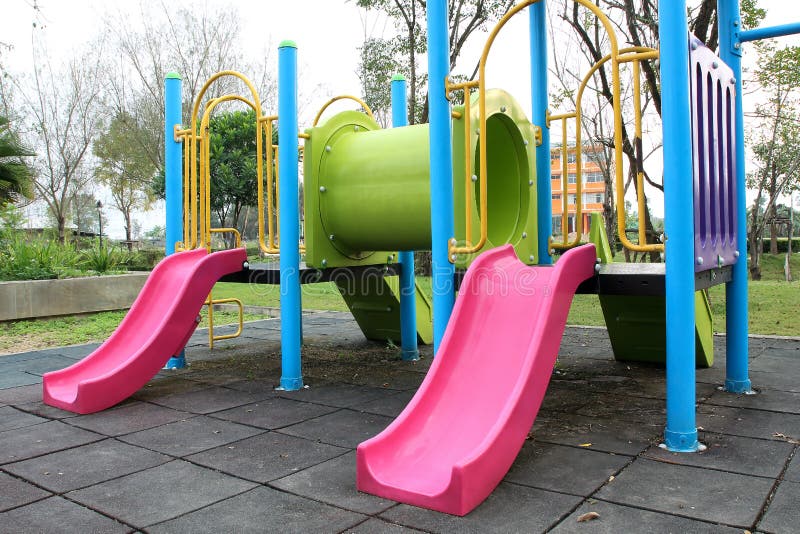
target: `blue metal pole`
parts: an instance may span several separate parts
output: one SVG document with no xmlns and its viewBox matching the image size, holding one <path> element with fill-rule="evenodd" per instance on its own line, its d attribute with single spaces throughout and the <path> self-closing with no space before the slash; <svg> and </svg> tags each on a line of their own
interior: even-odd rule
<svg viewBox="0 0 800 534">
<path fill-rule="evenodd" d="M 546 2 L 540 1 L 529 7 L 530 56 L 531 62 L 531 85 L 532 119 L 533 124 L 541 128 L 542 144 L 536 148 L 536 173 L 538 244 L 538 264 L 553 264 L 549 249 L 552 230 L 552 203 L 550 155 L 550 133 L 547 125 L 548 101 L 548 62 Z"/>
<path fill-rule="evenodd" d="M 175 72 L 171 72 L 166 75 L 164 88 L 165 104 L 164 142 L 165 146 L 164 160 L 165 180 L 166 216 L 165 252 L 167 256 L 175 253 L 175 244 L 183 240 L 183 195 L 182 158 L 182 144 L 175 140 L 175 126 L 182 123 L 182 107 L 181 103 L 182 83 L 181 76 Z M 176 369 L 186 367 L 185 351 L 181 350 L 180 354 L 171 357 L 165 365 L 164 369 Z"/>
<path fill-rule="evenodd" d="M 401 325 L 401 356 L 403 360 L 414 361 L 419 359 L 417 339 L 416 298 L 414 256 L 414 251 L 399 251 L 399 261 L 401 266 L 400 277 L 400 303 Z M 392 123 L 393 127 L 407 126 L 407 105 L 406 82 L 405 77 L 400 74 L 393 76 L 391 83 Z"/>
<path fill-rule="evenodd" d="M 692 153 L 691 141 L 687 13 L 685 0 L 675 0 L 668 2 L 659 2 L 659 33 L 661 37 L 660 63 L 662 86 L 670 88 L 662 92 L 663 155 L 665 163 L 664 174 L 666 289 L 667 360 L 666 367 L 667 412 L 666 416 L 665 445 L 670 451 L 687 452 L 696 451 L 702 446 L 698 443 L 695 415 L 695 315 L 686 311 L 694 309 L 694 248 L 692 162 L 684 155 Z"/>
<path fill-rule="evenodd" d="M 738 40 L 741 43 L 770 38 L 792 35 L 800 33 L 800 23 L 789 24 L 753 29 L 740 32 Z M 725 0 L 719 0 L 720 5 Z M 738 15 L 738 6 L 737 4 L 736 14 Z M 727 16 L 731 11 L 726 11 Z M 734 20 L 739 20 L 738 16 Z M 727 10 L 731 9 L 726 6 Z"/>
<path fill-rule="evenodd" d="M 303 388 L 301 364 L 301 312 L 301 294 L 299 270 L 299 223 L 298 150 L 297 86 L 297 45 L 291 41 L 282 41 L 279 46 L 278 67 L 278 134 L 280 178 L 279 207 L 279 219 L 281 231 L 280 270 L 280 284 L 282 373 L 279 389 L 293 391 Z"/>
<path fill-rule="evenodd" d="M 725 389 L 730 392 L 740 393 L 752 391 L 748 370 L 748 280 L 747 257 L 746 198 L 744 139 L 741 70 L 741 46 L 738 35 L 741 26 L 738 0 L 718 0 L 719 40 L 720 57 L 733 71 L 736 82 L 736 95 L 735 99 L 736 113 L 736 186 L 737 196 L 736 217 L 738 261 L 733 265 L 732 281 L 726 284 L 726 374 Z"/>
<path fill-rule="evenodd" d="M 454 237 L 454 228 L 452 148 L 450 109 L 445 90 L 445 80 L 449 73 L 449 50 L 447 0 L 430 0 L 428 4 L 428 69 L 429 75 L 430 165 L 432 252 L 433 327 L 434 337 L 434 353 L 438 350 L 452 312 L 454 301 L 454 265 L 448 257 L 448 241 Z"/>
</svg>

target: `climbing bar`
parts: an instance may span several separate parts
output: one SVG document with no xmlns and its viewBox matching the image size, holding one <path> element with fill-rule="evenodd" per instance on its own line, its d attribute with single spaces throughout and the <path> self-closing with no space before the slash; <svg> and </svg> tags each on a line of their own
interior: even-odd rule
<svg viewBox="0 0 800 534">
<path fill-rule="evenodd" d="M 464 109 L 457 119 L 464 118 L 464 132 L 465 182 L 464 191 L 469 191 L 474 181 L 485 180 L 485 176 L 480 176 L 473 174 L 472 161 L 471 138 L 466 133 L 471 132 L 471 95 L 470 88 L 478 88 L 479 82 L 475 80 L 459 83 L 452 83 L 446 78 L 445 89 L 447 98 L 451 99 L 453 91 L 463 90 Z M 454 254 L 462 253 L 469 254 L 479 251 L 485 242 L 488 234 L 486 217 L 480 217 L 480 239 L 475 246 L 469 241 L 472 234 L 472 219 L 471 214 L 472 200 L 471 195 L 465 194 L 465 244 L 461 247 L 456 246 L 457 242 L 455 238 L 450 241 L 448 247 L 448 257 L 452 259 Z M 480 196 L 481 213 L 486 213 L 485 204 L 487 200 L 485 196 Z"/>
<path fill-rule="evenodd" d="M 372 110 L 363 100 L 355 96 L 349 95 L 340 95 L 332 98 L 323 105 L 315 117 L 311 127 L 316 127 L 323 114 L 330 105 L 339 100 L 351 100 L 357 103 L 363 108 L 365 113 L 372 119 L 375 120 Z"/>
</svg>

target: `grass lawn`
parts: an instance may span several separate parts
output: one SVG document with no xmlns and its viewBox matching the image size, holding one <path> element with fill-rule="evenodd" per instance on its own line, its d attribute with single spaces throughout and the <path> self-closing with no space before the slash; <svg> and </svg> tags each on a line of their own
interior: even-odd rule
<svg viewBox="0 0 800 534">
<path fill-rule="evenodd" d="M 111 334 L 124 316 L 124 312 L 107 312 L 83 316 L 0 323 L 0 354 L 56 346 L 105 340 Z M 762 264 L 763 280 L 749 283 L 750 333 L 795 336 L 800 335 L 800 281 L 783 282 L 783 269 L 784 255 L 773 256 L 765 255 Z M 247 305 L 279 308 L 280 304 L 280 293 L 278 286 L 252 284 L 218 283 L 213 290 L 214 299 L 237 297 Z M 332 283 L 302 285 L 303 309 L 347 311 L 347 306 Z M 597 297 L 593 295 L 576 295 L 568 319 L 569 325 L 583 325 L 604 326 L 604 321 Z M 725 332 L 725 286 L 716 286 L 710 289 L 710 299 L 714 316 L 714 329 L 718 332 Z M 236 313 L 215 312 L 215 325 L 237 322 Z M 792 259 L 792 271 L 796 280 L 800 280 L 800 253 Z M 419 284 L 430 294 L 430 278 L 418 277 Z M 265 319 L 266 315 L 246 314 L 245 320 Z M 201 327 L 206 325 L 205 313 Z"/>
<path fill-rule="evenodd" d="M 125 315 L 125 310 L 49 319 L 16 321 L 0 323 L 0 354 L 26 351 L 44 348 L 101 341 L 105 340 L 117 327 Z M 215 326 L 238 322 L 238 313 L 214 311 Z M 244 321 L 263 319 L 267 315 L 253 314 L 245 314 Z M 207 318 L 204 310 L 200 327 L 207 327 Z"/>
</svg>

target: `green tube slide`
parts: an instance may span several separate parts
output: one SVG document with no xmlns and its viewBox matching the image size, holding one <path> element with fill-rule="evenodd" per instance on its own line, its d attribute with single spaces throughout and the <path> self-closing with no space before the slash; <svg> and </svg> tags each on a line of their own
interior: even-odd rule
<svg viewBox="0 0 800 534">
<path fill-rule="evenodd" d="M 313 267 L 328 268 L 396 263 L 398 250 L 429 250 L 431 246 L 431 220 L 429 154 L 429 129 L 427 124 L 384 129 L 364 113 L 345 111 L 308 130 L 304 153 L 306 264 Z M 537 248 L 535 166 L 535 130 L 515 100 L 503 90 L 490 90 L 486 94 L 487 138 L 487 242 L 482 250 L 511 243 L 522 261 L 533 264 Z M 466 218 L 470 218 L 472 244 L 480 238 L 479 183 L 471 178 L 479 175 L 479 132 L 478 101 L 472 100 L 468 133 L 462 105 L 455 107 L 453 126 L 454 205 L 456 238 L 462 245 L 466 237 Z M 399 285 L 396 277 L 387 277 L 356 284 L 340 281 L 337 285 L 344 299 L 366 337 L 370 339 L 400 341 Z M 431 303 L 417 287 L 417 326 L 419 341 L 431 342 Z M 466 173 L 465 136 L 469 138 L 471 169 L 469 178 Z M 465 268 L 477 255 L 458 255 L 457 267 Z"/>
</svg>

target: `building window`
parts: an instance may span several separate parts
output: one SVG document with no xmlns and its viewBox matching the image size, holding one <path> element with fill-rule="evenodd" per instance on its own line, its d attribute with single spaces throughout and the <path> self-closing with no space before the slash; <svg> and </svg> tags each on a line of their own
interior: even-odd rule
<svg viewBox="0 0 800 534">
<path fill-rule="evenodd" d="M 603 203 L 604 199 L 604 193 L 598 193 L 584 193 L 584 203 L 587 204 L 595 203 L 600 204 L 598 203 Z"/>
<path fill-rule="evenodd" d="M 576 174 L 574 173 L 569 173 L 568 176 L 568 183 L 571 184 L 575 184 L 576 182 Z"/>
<path fill-rule="evenodd" d="M 590 172 L 585 175 L 585 181 L 588 183 L 594 183 L 603 182 L 604 180 L 603 174 L 599 172 Z"/>
<path fill-rule="evenodd" d="M 577 152 L 571 151 L 567 153 L 567 163 L 576 163 Z"/>
<path fill-rule="evenodd" d="M 561 193 L 554 193 L 552 197 L 554 201 L 559 201 L 563 198 L 562 197 Z"/>
<path fill-rule="evenodd" d="M 576 194 L 569 194 L 568 197 L 568 205 L 570 205 L 571 206 L 576 204 Z"/>
</svg>

